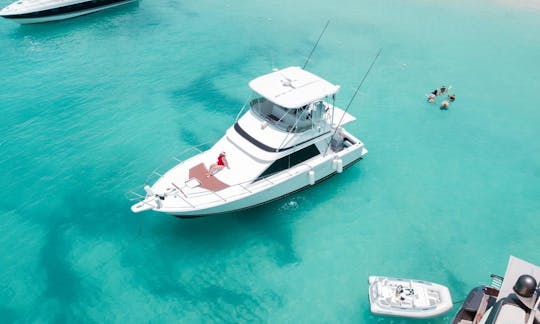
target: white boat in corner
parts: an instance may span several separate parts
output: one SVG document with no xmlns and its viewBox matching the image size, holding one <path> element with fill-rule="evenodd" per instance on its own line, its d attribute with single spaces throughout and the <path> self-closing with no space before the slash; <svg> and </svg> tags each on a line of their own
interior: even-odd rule
<svg viewBox="0 0 540 324">
<path fill-rule="evenodd" d="M 133 2 L 137 0 L 19 0 L 0 10 L 0 17 L 8 19 L 21 24 L 41 23 L 46 22 L 65 19 L 88 14 L 102 10 Z"/>
<path fill-rule="evenodd" d="M 162 175 L 154 184 L 145 186 L 146 194 L 139 196 L 139 201 L 130 208 L 134 213 L 151 210 L 181 217 L 194 217 L 242 210 L 269 202 L 315 184 L 335 174 L 340 173 L 347 167 L 360 160 L 367 152 L 363 142 L 341 127 L 356 118 L 334 105 L 335 96 L 339 87 L 299 67 L 289 67 L 255 78 L 249 84 L 254 93 L 240 112 L 236 121 L 219 141 L 210 148 L 184 160 Z M 221 152 L 225 152 L 229 168 L 225 168 L 208 177 L 210 166 L 217 162 Z"/>
<path fill-rule="evenodd" d="M 371 306 L 371 312 L 376 314 L 416 318 L 428 318 L 437 316 L 448 312 L 453 306 L 451 295 L 447 287 L 439 284 L 418 280 L 373 276 L 369 276 L 369 298 Z"/>
<path fill-rule="evenodd" d="M 452 324 L 540 324 L 540 266 L 528 262 L 514 256 L 510 256 L 504 277 L 491 274 L 492 279 L 490 286 L 478 286 L 471 291 L 458 311 L 453 319 Z"/>
</svg>

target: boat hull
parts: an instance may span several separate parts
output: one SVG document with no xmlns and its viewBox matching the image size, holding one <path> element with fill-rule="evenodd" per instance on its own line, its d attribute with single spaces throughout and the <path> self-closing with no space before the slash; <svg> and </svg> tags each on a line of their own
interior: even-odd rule
<svg viewBox="0 0 540 324">
<path fill-rule="evenodd" d="M 10 13 L 0 15 L 1 16 L 14 22 L 21 24 L 29 24 L 42 23 L 67 19 L 89 14 L 99 11 L 134 2 L 138 0 L 111 0 L 109 1 L 103 1 L 99 2 L 91 1 L 87 1 L 76 5 L 72 5 L 38 11 L 17 14 L 17 13 L 12 14 Z"/>
<path fill-rule="evenodd" d="M 329 152 L 326 156 L 322 153 L 315 157 L 291 168 L 253 182 L 233 185 L 216 192 L 208 191 L 202 196 L 187 196 L 183 190 L 175 190 L 165 196 L 164 200 L 160 200 L 158 195 L 147 195 L 146 199 L 132 206 L 131 210 L 135 213 L 150 210 L 165 213 L 182 218 L 190 218 L 234 212 L 251 208 L 271 202 L 312 186 L 342 171 L 361 159 L 368 151 L 361 142 L 350 134 L 346 135 L 353 140 L 353 145 L 349 146 L 338 152 Z M 171 176 L 163 176 L 152 188 L 154 192 L 162 192 L 164 187 L 171 183 Z"/>
<path fill-rule="evenodd" d="M 202 217 L 230 213 L 242 211 L 261 206 L 284 198 L 312 187 L 313 186 L 309 184 L 302 187 L 291 192 L 286 193 L 282 195 L 263 201 L 254 205 L 245 206 L 237 209 L 222 211 L 224 212 L 218 212 L 203 214 L 198 213 L 195 215 L 188 215 L 185 213 L 177 214 L 171 213 L 171 215 L 176 217 L 185 219 Z M 339 174 L 335 171 L 316 181 L 315 180 L 315 184 L 317 184 L 332 177 L 333 176 Z M 361 157 L 344 166 L 344 169 L 348 168 L 363 158 Z"/>
<path fill-rule="evenodd" d="M 154 211 L 163 212 L 181 218 L 189 218 L 229 213 L 253 208 L 279 199 L 308 188 L 312 186 L 309 182 L 309 171 L 313 171 L 315 175 L 315 184 L 320 182 L 338 173 L 333 167 L 334 155 L 330 155 L 323 161 L 321 161 L 292 176 L 288 173 L 277 175 L 267 180 L 275 183 L 271 186 L 259 191 L 253 188 L 248 188 L 253 192 L 245 196 L 239 196 L 238 199 L 228 201 L 208 208 L 188 209 L 180 211 L 176 211 L 164 209 L 154 209 Z M 347 168 L 362 158 L 368 151 L 361 145 L 348 152 L 345 153 L 339 157 L 343 162 L 343 169 Z M 285 180 L 280 180 L 281 176 Z"/>
</svg>

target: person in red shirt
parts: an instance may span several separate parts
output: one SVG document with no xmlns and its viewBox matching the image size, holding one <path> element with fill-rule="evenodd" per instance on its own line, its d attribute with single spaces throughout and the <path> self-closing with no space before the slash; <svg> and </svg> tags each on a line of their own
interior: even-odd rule
<svg viewBox="0 0 540 324">
<path fill-rule="evenodd" d="M 217 163 L 212 164 L 209 169 L 207 176 L 208 177 L 212 176 L 215 173 L 221 170 L 226 167 L 229 169 L 230 169 L 228 162 L 226 158 L 226 154 L 225 152 L 221 152 L 218 157 L 217 159 Z"/>
</svg>

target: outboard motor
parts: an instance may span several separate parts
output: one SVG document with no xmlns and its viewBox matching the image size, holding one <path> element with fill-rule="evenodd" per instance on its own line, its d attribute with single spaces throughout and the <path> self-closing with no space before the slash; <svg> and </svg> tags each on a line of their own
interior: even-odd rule
<svg viewBox="0 0 540 324">
<path fill-rule="evenodd" d="M 525 298 L 529 298 L 533 296 L 534 293 L 537 288 L 537 283 L 534 277 L 526 274 L 520 276 L 513 287 L 514 292 L 520 296 Z"/>
</svg>

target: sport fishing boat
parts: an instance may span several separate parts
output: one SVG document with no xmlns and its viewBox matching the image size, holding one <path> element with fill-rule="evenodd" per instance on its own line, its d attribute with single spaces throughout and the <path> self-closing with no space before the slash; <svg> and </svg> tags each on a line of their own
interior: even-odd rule
<svg viewBox="0 0 540 324">
<path fill-rule="evenodd" d="M 368 152 L 362 142 L 342 127 L 356 118 L 334 105 L 335 96 L 340 87 L 329 82 L 299 67 L 288 67 L 256 78 L 249 83 L 253 94 L 239 113 L 234 124 L 226 131 L 225 135 L 210 148 L 184 160 L 160 176 L 154 184 L 145 186 L 146 194 L 139 196 L 140 201 L 132 206 L 131 210 L 136 213 L 148 210 L 166 213 L 181 217 L 194 217 L 242 210 L 266 203 L 308 187 L 342 171 L 361 159 Z"/>
<path fill-rule="evenodd" d="M 453 306 L 451 295 L 447 287 L 442 285 L 425 281 L 408 279 L 373 276 L 369 276 L 369 298 L 371 306 L 371 312 L 375 314 L 415 318 L 428 318 L 437 316 L 448 312 Z"/>
<path fill-rule="evenodd" d="M 540 324 L 540 284 L 540 267 L 513 256 L 510 256 L 505 275 L 502 277 L 495 275 L 491 275 L 492 281 L 489 286 L 482 286 L 476 287 L 469 293 L 462 306 L 458 311 L 451 324 Z"/>
<path fill-rule="evenodd" d="M 66 19 L 87 14 L 129 3 L 137 1 L 135 0 L 19 0 L 0 10 L 0 16 L 18 23 L 22 24 L 41 23 L 51 21 Z"/>
</svg>

